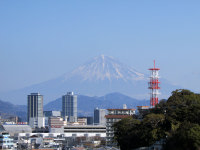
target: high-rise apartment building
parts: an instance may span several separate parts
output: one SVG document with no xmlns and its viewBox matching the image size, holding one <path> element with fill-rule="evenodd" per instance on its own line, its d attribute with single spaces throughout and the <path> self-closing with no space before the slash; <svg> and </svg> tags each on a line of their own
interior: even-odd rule
<svg viewBox="0 0 200 150">
<path fill-rule="evenodd" d="M 76 94 L 75 96 L 73 92 L 67 92 L 67 94 L 62 96 L 62 115 L 65 120 L 66 116 L 68 118 L 67 121 L 70 122 L 77 122 L 77 96 Z"/>
<path fill-rule="evenodd" d="M 105 109 L 101 109 L 97 108 L 95 109 L 94 110 L 94 124 L 97 125 L 106 125 L 106 120 L 105 116 L 106 114 L 106 110 Z"/>
<path fill-rule="evenodd" d="M 41 95 L 38 93 L 30 93 L 32 94 L 28 95 L 28 99 L 27 104 L 28 102 L 27 108 L 28 106 L 27 111 L 27 115 L 28 123 L 32 128 L 39 127 L 39 128 L 44 127 L 44 123 L 43 110 L 43 95 Z"/>
</svg>

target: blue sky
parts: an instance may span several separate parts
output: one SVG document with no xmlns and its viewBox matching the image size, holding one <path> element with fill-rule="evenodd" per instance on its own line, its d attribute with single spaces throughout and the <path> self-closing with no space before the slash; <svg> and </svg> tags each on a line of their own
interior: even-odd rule
<svg viewBox="0 0 200 150">
<path fill-rule="evenodd" d="M 161 69 L 160 73 L 162 77 L 167 79 L 173 83 L 192 90 L 200 91 L 200 8 L 200 1 L 168 0 L 169 1 L 151 0 L 128 0 L 124 1 L 114 0 L 70 0 L 72 1 L 61 0 L 57 1 L 53 0 L 38 0 L 30 1 L 22 0 L 16 1 L 0 0 L 0 7 L 0 92 L 17 89 L 57 77 L 73 69 L 88 60 L 101 54 L 112 56 L 143 73 L 148 73 L 147 69 L 153 65 L 153 60 L 156 59 L 157 64 Z"/>
</svg>

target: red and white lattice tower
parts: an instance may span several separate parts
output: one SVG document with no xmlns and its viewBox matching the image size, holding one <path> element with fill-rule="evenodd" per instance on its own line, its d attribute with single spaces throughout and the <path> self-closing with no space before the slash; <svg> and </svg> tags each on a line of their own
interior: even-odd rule
<svg viewBox="0 0 200 150">
<path fill-rule="evenodd" d="M 158 73 L 160 69 L 159 68 L 155 68 L 155 59 L 154 61 L 154 68 L 152 68 L 148 69 L 151 71 L 150 82 L 149 81 L 150 96 L 150 106 L 153 107 L 157 104 L 158 104 L 158 100 L 159 90 L 160 89 L 159 84 L 160 84 L 159 79 L 159 73 Z"/>
</svg>

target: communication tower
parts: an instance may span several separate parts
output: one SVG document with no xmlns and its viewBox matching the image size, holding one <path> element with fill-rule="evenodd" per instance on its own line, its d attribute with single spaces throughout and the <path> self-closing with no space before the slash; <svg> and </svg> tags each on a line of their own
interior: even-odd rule
<svg viewBox="0 0 200 150">
<path fill-rule="evenodd" d="M 160 89 L 159 84 L 160 84 L 159 79 L 159 70 L 160 70 L 159 68 L 155 68 L 155 59 L 154 62 L 154 68 L 151 68 L 149 69 L 151 72 L 149 86 L 148 88 L 150 89 L 150 106 L 153 107 L 157 104 L 158 104 L 158 100 L 159 90 Z"/>
</svg>

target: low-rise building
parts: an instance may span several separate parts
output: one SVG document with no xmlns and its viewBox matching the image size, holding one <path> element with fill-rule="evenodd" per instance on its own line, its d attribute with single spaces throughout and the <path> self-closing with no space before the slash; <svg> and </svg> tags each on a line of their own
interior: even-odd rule
<svg viewBox="0 0 200 150">
<path fill-rule="evenodd" d="M 64 133 L 67 137 L 74 136 L 86 136 L 90 137 L 93 136 L 106 137 L 106 126 L 98 125 L 87 125 L 83 126 L 79 125 L 74 125 L 69 126 L 64 126 Z"/>
<path fill-rule="evenodd" d="M 45 111 L 43 112 L 45 119 L 45 126 L 48 126 L 49 124 L 49 118 L 52 117 L 61 117 L 61 111 Z"/>
<path fill-rule="evenodd" d="M 11 139 L 9 133 L 5 132 L 4 132 L 0 134 L 0 149 L 11 149 L 15 146 L 14 145 L 12 137 Z"/>
<path fill-rule="evenodd" d="M 85 117 L 79 117 L 77 120 L 79 125 L 87 125 L 87 118 Z"/>
<path fill-rule="evenodd" d="M 20 133 L 32 133 L 32 128 L 28 125 L 3 125 L 3 127 L 7 133 L 8 132 L 11 136 L 13 136 Z"/>
<path fill-rule="evenodd" d="M 58 117 L 51 117 L 49 118 L 49 122 L 50 132 L 53 133 L 63 133 L 64 129 L 63 130 L 64 124 L 65 126 L 67 122 L 62 119 L 64 118 Z"/>
<path fill-rule="evenodd" d="M 107 109 L 108 111 L 108 115 L 105 116 L 106 120 L 106 137 L 107 145 L 112 145 L 113 141 L 114 133 L 114 131 L 112 127 L 114 123 L 120 121 L 121 119 L 129 117 L 135 114 L 136 109 L 129 109 L 125 108 L 127 109 Z"/>
<path fill-rule="evenodd" d="M 13 116 L 7 115 L 7 117 L 4 113 L 4 117 L 1 117 L 0 115 L 0 123 L 3 124 L 18 124 L 18 117 L 17 116 Z"/>
</svg>

